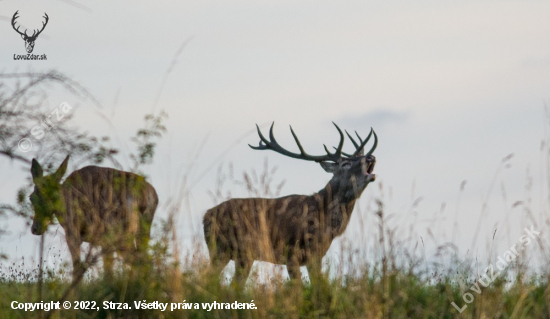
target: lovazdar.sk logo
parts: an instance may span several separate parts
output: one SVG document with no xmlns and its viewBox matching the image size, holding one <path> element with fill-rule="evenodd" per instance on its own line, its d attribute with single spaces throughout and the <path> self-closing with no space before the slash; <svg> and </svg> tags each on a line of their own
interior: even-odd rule
<svg viewBox="0 0 550 319">
<path fill-rule="evenodd" d="M 25 43 L 25 48 L 28 54 L 24 55 L 18 55 L 14 54 L 14 60 L 47 60 L 46 54 L 36 55 L 32 54 L 35 44 L 36 39 L 41 33 L 44 29 L 48 23 L 49 19 L 48 15 L 45 12 L 43 18 L 46 20 L 42 22 L 42 28 L 39 30 L 34 28 L 32 35 L 27 35 L 27 28 L 23 33 L 19 30 L 21 26 L 17 26 L 16 20 L 20 17 L 18 15 L 18 11 L 16 11 L 12 18 L 11 24 L 14 30 L 19 34 L 20 34 Z"/>
</svg>

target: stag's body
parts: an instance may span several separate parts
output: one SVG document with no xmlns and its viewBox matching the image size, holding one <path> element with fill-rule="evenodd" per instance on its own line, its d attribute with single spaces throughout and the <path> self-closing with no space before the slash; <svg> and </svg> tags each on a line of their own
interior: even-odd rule
<svg viewBox="0 0 550 319">
<path fill-rule="evenodd" d="M 334 238 L 342 234 L 348 225 L 355 203 L 355 199 L 347 201 L 337 197 L 331 200 L 329 193 L 332 188 L 329 183 L 323 190 L 310 196 L 300 195 L 291 195 L 275 199 L 257 198 L 233 199 L 225 202 L 207 211 L 204 217 L 204 228 L 205 238 L 216 244 L 210 246 L 210 254 L 213 258 L 213 263 L 225 266 L 230 259 L 234 260 L 242 270 L 243 275 L 247 275 L 254 260 L 258 260 L 287 265 L 289 274 L 294 279 L 300 277 L 299 266 L 307 265 L 311 272 L 311 267 L 320 266 L 320 258 L 325 255 Z"/>
<path fill-rule="evenodd" d="M 51 215 L 49 221 L 55 216 L 64 230 L 68 246 L 73 262 L 74 272 L 86 270 L 81 263 L 80 250 L 81 242 L 87 242 L 94 246 L 101 246 L 106 275 L 111 275 L 113 257 L 113 253 L 117 252 L 124 256 L 124 261 L 130 261 L 133 253 L 141 254 L 146 252 L 150 235 L 150 229 L 158 203 L 158 199 L 155 189 L 139 175 L 110 168 L 91 166 L 87 166 L 70 174 L 59 188 L 58 204 L 52 203 L 49 207 L 45 207 Z M 35 179 L 35 191 L 31 197 L 35 210 L 35 216 L 33 225 L 31 229 L 33 233 L 38 235 L 44 232 L 48 223 L 45 219 L 46 215 L 36 210 L 41 203 L 37 200 L 44 192 L 44 186 L 39 177 Z M 62 175 L 64 171 L 53 175 Z M 52 175 L 41 178 L 48 178 Z"/>
<path fill-rule="evenodd" d="M 324 169 L 335 174 L 325 187 L 312 195 L 291 195 L 275 199 L 257 198 L 231 199 L 207 211 L 203 219 L 204 232 L 214 269 L 218 270 L 232 260 L 236 263 L 236 280 L 242 282 L 247 277 L 254 260 L 266 261 L 278 264 L 286 264 L 291 279 L 301 279 L 300 266 L 306 265 L 310 274 L 321 271 L 321 259 L 327 252 L 334 238 L 342 234 L 348 225 L 355 203 L 369 182 L 374 181 L 375 177 L 372 173 L 376 159 L 370 153 L 366 156 L 333 157 L 323 158 L 307 156 L 295 136 L 302 155 L 294 154 L 282 149 L 276 144 L 271 130 L 271 141 L 266 140 L 259 132 L 261 140 L 268 146 L 260 145 L 259 149 L 273 149 L 290 157 L 319 160 Z M 359 153 L 368 138 L 360 146 L 354 142 Z M 330 160 L 335 162 L 330 164 L 322 160 Z M 342 151 L 340 145 L 336 154 Z"/>
</svg>

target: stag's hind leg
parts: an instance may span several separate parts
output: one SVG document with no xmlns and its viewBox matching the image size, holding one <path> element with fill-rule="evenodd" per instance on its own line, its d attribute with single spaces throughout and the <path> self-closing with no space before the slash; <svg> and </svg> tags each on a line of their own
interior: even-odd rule
<svg viewBox="0 0 550 319">
<path fill-rule="evenodd" d="M 289 258 L 287 262 L 287 270 L 291 281 L 295 281 L 301 283 L 301 275 L 300 264 L 298 258 L 298 257 L 294 251 L 289 254 Z"/>
<path fill-rule="evenodd" d="M 149 245 L 150 236 L 152 223 L 154 218 L 154 215 L 158 205 L 158 200 L 155 194 L 155 198 L 148 198 L 148 200 L 144 206 L 140 207 L 139 222 L 139 227 L 136 242 L 136 246 L 138 253 L 142 254 L 146 256 Z"/>
<path fill-rule="evenodd" d="M 301 283 L 301 274 L 300 265 L 296 263 L 290 262 L 288 262 L 287 265 L 287 269 L 289 276 L 291 280 L 295 281 L 299 280 Z"/>
<path fill-rule="evenodd" d="M 104 275 L 106 280 L 111 280 L 113 277 L 113 265 L 114 257 L 112 252 L 103 252 L 104 248 L 102 246 L 102 257 L 103 261 Z"/>
<path fill-rule="evenodd" d="M 221 238 L 217 237 L 215 231 L 209 227 L 205 227 L 205 237 L 209 253 L 210 259 L 209 275 L 215 278 L 219 278 L 223 269 L 224 269 L 231 259 L 231 251 L 228 245 L 223 243 L 226 241 Z"/>
<path fill-rule="evenodd" d="M 220 226 L 224 226 L 217 223 L 217 219 L 219 212 L 210 210 L 205 215 L 203 222 L 205 240 L 208 248 L 210 259 L 209 275 L 213 278 L 219 278 L 222 271 L 230 261 L 234 250 L 227 235 L 228 233 L 227 229 L 222 230 Z"/>
<path fill-rule="evenodd" d="M 154 211 L 151 215 L 147 212 L 144 212 L 140 218 L 140 222 L 138 232 L 136 236 L 135 250 L 136 252 L 136 262 L 139 263 L 148 264 L 150 259 L 148 253 L 150 237 L 151 228 Z"/>
</svg>

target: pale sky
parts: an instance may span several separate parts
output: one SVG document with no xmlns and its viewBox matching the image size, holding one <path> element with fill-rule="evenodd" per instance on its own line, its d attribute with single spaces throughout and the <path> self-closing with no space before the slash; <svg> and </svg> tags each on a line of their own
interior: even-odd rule
<svg viewBox="0 0 550 319">
<path fill-rule="evenodd" d="M 317 164 L 288 158 L 273 152 L 252 150 L 246 145 L 259 143 L 254 131 L 255 123 L 264 125 L 274 120 L 277 140 L 289 149 L 296 150 L 287 125 L 292 125 L 309 154 L 323 153 L 322 144 L 335 145 L 339 138 L 331 122 L 365 136 L 373 126 L 379 137 L 375 184 L 371 184 L 364 193 L 348 230 L 342 236 L 353 243 L 358 233 L 367 238 L 375 236 L 372 226 L 359 223 L 359 209 L 367 219 L 373 220 L 372 201 L 381 196 L 381 183 L 388 212 L 395 215 L 392 225 L 407 229 L 411 221 L 426 241 L 430 227 L 438 245 L 450 240 L 455 220 L 459 229 L 454 241 L 463 257 L 471 247 L 484 260 L 487 244 L 497 227 L 496 241 L 505 249 L 519 237 L 523 225 L 531 225 L 519 208 L 511 208 L 512 203 L 532 196 L 534 214 L 548 213 L 546 176 L 540 146 L 545 135 L 544 104 L 550 96 L 550 2 L 544 1 L 240 1 L 30 1 L 0 0 L 0 69 L 7 72 L 56 69 L 76 79 L 98 98 L 103 109 L 61 94 L 49 98 L 52 108 L 63 102 L 76 105 L 74 124 L 94 134 L 108 134 L 127 141 L 143 123 L 143 116 L 151 112 L 164 77 L 178 49 L 188 41 L 166 81 L 157 106 L 169 114 L 168 133 L 159 146 L 155 164 L 147 172 L 163 203 L 174 196 L 202 141 L 207 139 L 191 173 L 191 180 L 197 179 L 224 150 L 247 132 L 251 132 L 202 175 L 179 214 L 181 245 L 188 245 L 194 234 L 202 236 L 201 217 L 214 204 L 207 193 L 216 189 L 217 164 L 233 163 L 237 177 L 243 171 L 261 171 L 265 157 L 278 168 L 275 179 L 287 181 L 280 194 L 309 194 L 322 188 L 330 178 Z M 19 9 L 21 24 L 38 27 L 44 11 L 51 17 L 48 25 L 36 42 L 34 54 L 47 54 L 48 61 L 13 61 L 13 54 L 24 54 L 23 41 L 10 26 L 11 15 Z M 35 255 L 38 239 L 14 219 L 9 221 L 10 235 L 0 238 L 0 252 L 15 258 Z M 0 200 L 14 200 L 17 187 L 28 177 L 28 168 L 0 159 L 0 184 Z M 478 242 L 472 243 L 483 204 L 487 198 L 489 216 L 482 220 Z M 510 167 L 501 171 L 491 185 L 501 159 L 514 152 Z M 96 112 L 109 116 L 116 130 L 109 127 Z M 533 180 L 532 191 L 526 192 L 527 170 Z M 459 201 L 459 188 L 463 180 L 468 180 Z M 61 248 L 63 241 L 58 237 L 51 245 Z M 165 211 L 157 211 L 157 221 L 166 217 Z M 419 197 L 423 198 L 413 210 L 410 205 Z"/>
</svg>

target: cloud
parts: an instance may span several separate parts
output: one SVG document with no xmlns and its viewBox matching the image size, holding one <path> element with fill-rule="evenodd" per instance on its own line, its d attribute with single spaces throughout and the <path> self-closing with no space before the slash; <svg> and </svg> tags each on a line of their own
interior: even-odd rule
<svg viewBox="0 0 550 319">
<path fill-rule="evenodd" d="M 337 124 L 341 124 L 346 127 L 352 127 L 356 128 L 363 127 L 366 125 L 379 128 L 387 125 L 393 123 L 403 123 L 410 118 L 410 113 L 405 111 L 397 111 L 380 109 L 371 111 L 365 113 L 352 116 L 345 116 L 338 119 Z"/>
</svg>

